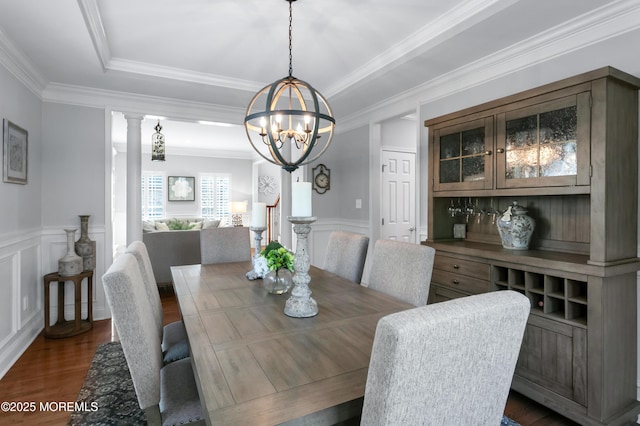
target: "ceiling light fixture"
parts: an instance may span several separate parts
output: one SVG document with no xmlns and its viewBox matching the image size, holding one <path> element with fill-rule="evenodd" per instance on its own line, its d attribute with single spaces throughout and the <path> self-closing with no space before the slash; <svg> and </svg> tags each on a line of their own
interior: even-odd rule
<svg viewBox="0 0 640 426">
<path fill-rule="evenodd" d="M 331 143 L 335 122 L 329 105 L 323 96 L 307 83 L 294 77 L 292 73 L 292 2 L 297 0 L 286 0 L 289 4 L 289 75 L 265 87 L 256 94 L 248 106 L 244 122 L 247 135 L 253 148 L 266 160 L 280 166 L 290 172 L 317 159 L 324 153 Z M 253 110 L 256 105 L 264 105 L 264 110 Z M 264 103 L 256 101 L 266 96 Z M 328 135 L 320 141 L 322 134 Z M 316 152 L 311 156 L 314 147 Z"/>
<path fill-rule="evenodd" d="M 161 133 L 162 127 L 160 124 L 160 119 L 155 127 L 156 132 L 152 136 L 152 154 L 151 161 L 165 161 L 165 144 L 164 135 Z"/>
</svg>

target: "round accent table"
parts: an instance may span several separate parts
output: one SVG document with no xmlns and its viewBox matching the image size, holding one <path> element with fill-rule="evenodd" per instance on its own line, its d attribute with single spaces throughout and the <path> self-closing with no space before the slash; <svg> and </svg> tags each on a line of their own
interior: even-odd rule
<svg viewBox="0 0 640 426">
<path fill-rule="evenodd" d="M 50 338 L 59 338 L 68 337 L 83 333 L 91 329 L 93 321 L 92 308 L 92 291 L 93 271 L 85 271 L 78 274 L 69 276 L 61 276 L 56 272 L 48 274 L 44 276 L 45 295 L 44 299 L 45 309 L 44 315 L 45 325 L 44 336 Z M 75 315 L 73 320 L 65 321 L 64 312 L 64 304 L 65 282 L 70 281 L 74 283 L 74 296 Z M 58 316 L 57 321 L 54 325 L 50 325 L 50 285 L 53 281 L 58 283 Z M 87 289 L 88 310 L 87 319 L 81 319 L 81 285 L 86 277 Z"/>
</svg>

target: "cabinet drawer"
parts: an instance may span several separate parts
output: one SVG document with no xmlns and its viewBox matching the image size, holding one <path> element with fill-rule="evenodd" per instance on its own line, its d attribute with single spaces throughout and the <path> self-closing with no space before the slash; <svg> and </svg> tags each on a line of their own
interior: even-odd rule
<svg viewBox="0 0 640 426">
<path fill-rule="evenodd" d="M 455 290 L 467 292 L 471 294 L 485 293 L 489 291 L 489 282 L 487 281 L 459 274 L 454 274 L 438 269 L 434 269 L 432 273 L 432 281 L 444 285 Z"/>
<path fill-rule="evenodd" d="M 464 275 L 482 280 L 489 280 L 490 274 L 490 268 L 488 264 L 477 262 L 459 259 L 441 255 L 436 255 L 434 262 L 434 269 L 439 269 L 446 272 Z"/>
<path fill-rule="evenodd" d="M 454 299 L 468 296 L 468 294 L 456 291 L 451 289 L 447 285 L 446 287 L 437 285 L 433 283 L 430 288 L 430 292 L 429 299 L 428 303 L 430 304 L 442 302 Z"/>
</svg>

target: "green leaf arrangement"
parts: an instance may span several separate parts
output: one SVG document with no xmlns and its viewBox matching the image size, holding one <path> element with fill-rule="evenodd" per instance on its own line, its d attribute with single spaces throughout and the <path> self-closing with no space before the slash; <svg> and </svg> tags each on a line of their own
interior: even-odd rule
<svg viewBox="0 0 640 426">
<path fill-rule="evenodd" d="M 294 271 L 294 258 L 293 254 L 276 241 L 271 241 L 261 253 L 267 261 L 267 264 L 270 270 L 287 269 L 292 272 Z"/>
<path fill-rule="evenodd" d="M 195 225 L 184 222 L 177 219 L 172 219 L 168 221 L 167 225 L 170 230 L 188 230 L 192 229 Z"/>
</svg>

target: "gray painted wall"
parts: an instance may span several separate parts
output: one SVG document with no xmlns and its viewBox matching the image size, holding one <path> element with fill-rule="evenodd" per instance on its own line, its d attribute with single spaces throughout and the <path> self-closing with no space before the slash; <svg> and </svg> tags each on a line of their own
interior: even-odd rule
<svg viewBox="0 0 640 426">
<path fill-rule="evenodd" d="M 313 181 L 312 169 L 321 163 L 330 169 L 331 185 L 330 190 L 321 195 L 313 190 L 313 213 L 320 220 L 332 219 L 359 220 L 367 221 L 369 217 L 369 140 L 368 127 L 362 127 L 335 135 L 331 145 L 322 157 L 308 167 L 308 180 Z M 356 209 L 355 205 L 356 199 L 362 199 L 362 208 Z"/>
<path fill-rule="evenodd" d="M 42 172 L 46 178 L 42 182 L 42 205 L 45 212 L 42 219 L 43 226 L 61 228 L 73 224 L 79 225 L 78 214 L 90 214 L 90 226 L 105 226 L 105 135 L 105 115 L 102 109 L 45 102 L 43 106 L 42 123 L 46 138 L 42 150 L 43 155 Z"/>
<path fill-rule="evenodd" d="M 4 68 L 0 66 L 0 117 L 8 120 L 28 131 L 28 185 L 23 185 L 0 182 L 0 235 L 7 233 L 23 232 L 40 228 L 41 224 L 41 209 L 42 179 L 41 163 L 42 151 L 42 104 L 36 96 L 17 80 Z"/>
</svg>

